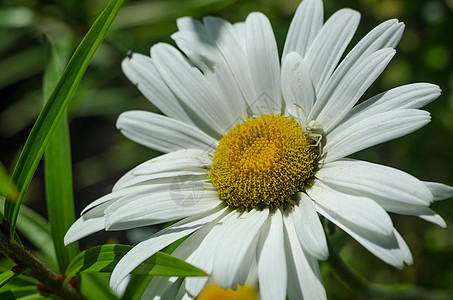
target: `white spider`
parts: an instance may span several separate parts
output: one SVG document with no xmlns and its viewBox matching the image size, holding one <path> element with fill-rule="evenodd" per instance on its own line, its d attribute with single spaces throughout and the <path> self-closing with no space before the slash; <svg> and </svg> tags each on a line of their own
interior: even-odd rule
<svg viewBox="0 0 453 300">
<path fill-rule="evenodd" d="M 319 148 L 319 153 L 321 153 L 322 141 L 322 140 L 324 133 L 323 127 L 321 123 L 316 120 L 311 120 L 306 126 L 303 130 L 306 134 L 310 136 L 315 142 L 316 143 L 311 145 Z M 302 112 L 304 116 L 303 120 L 300 116 L 300 115 L 296 117 L 290 113 L 291 116 L 296 118 L 300 120 L 299 122 L 307 119 L 307 115 L 304 109 L 298 105 L 299 104 L 294 103 L 295 106 L 299 108 Z"/>
<path fill-rule="evenodd" d="M 307 125 L 304 131 L 316 142 L 311 146 L 319 146 L 321 153 L 321 144 L 324 132 L 323 127 L 321 123 L 315 120 L 311 120 Z"/>
</svg>

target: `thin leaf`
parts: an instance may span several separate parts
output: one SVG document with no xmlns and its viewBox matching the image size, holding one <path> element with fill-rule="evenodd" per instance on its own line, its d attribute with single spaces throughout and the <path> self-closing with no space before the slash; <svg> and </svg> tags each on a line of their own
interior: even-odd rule
<svg viewBox="0 0 453 300">
<path fill-rule="evenodd" d="M 21 209 L 19 214 L 17 226 L 17 230 L 43 254 L 47 260 L 54 263 L 55 257 L 55 252 L 52 238 L 51 238 L 49 225 L 45 219 L 39 214 L 33 210 L 24 205 Z M 4 205 L 5 199 L 2 197 L 0 197 L 0 207 Z"/>
<path fill-rule="evenodd" d="M 16 185 L 19 191 L 18 198 L 12 198 L 10 194 L 7 195 L 7 201 L 5 205 L 5 213 L 4 218 L 8 221 L 11 226 L 11 232 L 13 233 L 15 228 L 18 214 L 22 200 L 47 144 L 63 114 L 95 52 L 105 36 L 117 13 L 123 1 L 121 0 L 111 0 L 107 6 L 95 22 L 76 50 L 51 95 L 45 105 L 33 127 L 17 163 L 12 176 L 12 180 Z"/>
<path fill-rule="evenodd" d="M 110 288 L 109 283 L 109 274 L 103 273 L 86 273 L 81 275 L 81 280 L 82 284 L 81 287 L 81 291 L 83 295 L 89 295 L 90 299 L 102 299 L 117 300 L 120 298 L 114 294 Z M 131 298 L 127 300 L 132 300 Z"/>
<path fill-rule="evenodd" d="M 4 300 L 8 300 L 21 299 L 25 297 L 29 297 L 33 295 L 40 296 L 35 286 L 27 286 L 29 287 L 25 287 L 13 288 L 11 289 L 6 291 L 0 292 L 0 299 Z M 37 298 L 32 298 L 35 299 Z"/>
<path fill-rule="evenodd" d="M 135 275 L 135 274 L 130 277 L 130 278 L 129 282 L 124 293 L 122 297 L 122 299 L 127 300 L 139 300 L 149 284 L 153 277 L 154 276 L 139 275 Z"/>
<path fill-rule="evenodd" d="M 6 197 L 10 181 L 10 176 L 8 172 L 2 163 L 0 161 L 0 195 Z M 17 195 L 17 189 L 15 189 L 11 191 L 12 193 Z"/>
<path fill-rule="evenodd" d="M 67 277 L 66 282 L 75 275 L 86 273 L 99 272 L 111 273 L 119 261 L 133 246 L 108 244 L 91 248 L 82 252 L 74 258 L 68 267 L 65 273 Z M 185 262 L 166 253 L 158 252 L 140 265 L 131 274 L 165 276 L 177 276 L 181 277 L 192 276 L 206 276 L 207 274 L 203 271 Z"/>
<path fill-rule="evenodd" d="M 65 111 L 61 120 L 47 146 L 44 156 L 44 168 L 46 192 L 47 209 L 52 238 L 54 243 L 56 256 L 60 272 L 64 272 L 70 261 L 78 254 L 78 243 L 73 243 L 67 246 L 64 245 L 64 235 L 71 225 L 75 220 L 75 213 L 73 196 L 72 171 L 69 130 L 67 114 Z M 49 39 L 47 50 L 46 69 L 45 67 L 43 88 L 44 100 L 50 96 L 53 87 L 57 83 L 60 72 L 61 66 L 57 51 Z"/>
<path fill-rule="evenodd" d="M 18 273 L 16 273 L 10 270 L 9 270 L 0 274 L 0 288 L 2 287 L 17 276 L 20 274 Z"/>
</svg>

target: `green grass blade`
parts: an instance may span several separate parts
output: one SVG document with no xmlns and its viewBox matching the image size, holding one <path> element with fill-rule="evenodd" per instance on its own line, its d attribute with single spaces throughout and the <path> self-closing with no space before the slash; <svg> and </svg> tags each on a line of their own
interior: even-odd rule
<svg viewBox="0 0 453 300">
<path fill-rule="evenodd" d="M 23 287 L 13 288 L 9 290 L 0 292 L 0 299 L 5 300 L 24 299 L 26 296 L 27 298 L 25 299 L 32 299 L 27 297 L 32 297 L 32 296 L 41 297 L 39 298 L 32 298 L 35 299 L 42 299 L 45 297 L 40 296 L 38 291 L 36 287 L 34 286 L 29 286 L 27 287 Z"/>
<path fill-rule="evenodd" d="M 69 130 L 67 113 L 65 112 L 46 148 L 44 156 L 44 168 L 47 208 L 48 216 L 52 238 L 54 243 L 56 256 L 58 263 L 59 271 L 63 273 L 68 264 L 78 253 L 78 243 L 73 243 L 67 246 L 64 245 L 64 236 L 67 230 L 75 220 L 75 213 L 73 196 L 72 171 Z M 57 83 L 61 67 L 60 60 L 57 50 L 49 40 L 48 46 L 43 88 L 44 100 L 50 96 L 53 87 Z"/>
<path fill-rule="evenodd" d="M 11 228 L 11 232 L 14 232 L 15 225 L 22 200 L 47 144 L 59 122 L 64 112 L 95 52 L 105 36 L 117 13 L 123 1 L 121 0 L 111 0 L 107 6 L 101 14 L 96 20 L 74 53 L 56 86 L 34 125 L 22 151 L 13 173 L 12 180 L 16 185 L 19 192 L 18 196 L 15 198 L 8 194 L 5 206 L 4 218 L 9 222 Z"/>
<path fill-rule="evenodd" d="M 20 274 L 18 273 L 16 273 L 10 270 L 9 270 L 0 274 L 0 288 L 2 287 L 17 276 Z"/>
<path fill-rule="evenodd" d="M 24 237 L 35 246 L 40 253 L 44 255 L 48 264 L 49 262 L 53 265 L 56 265 L 55 256 L 55 251 L 52 238 L 51 237 L 49 224 L 47 222 L 42 216 L 33 210 L 24 205 L 21 209 L 18 217 L 17 230 Z M 5 201 L 3 197 L 0 197 L 0 206 L 2 206 Z"/>
<path fill-rule="evenodd" d="M 98 272 L 111 273 L 119 261 L 133 246 L 121 245 L 107 244 L 105 245 L 97 246 L 84 251 L 75 257 L 68 267 L 65 273 L 67 277 L 65 281 L 69 281 L 70 278 L 79 274 Z M 165 253 L 158 252 L 140 265 L 131 274 L 166 276 L 177 276 L 181 277 L 192 276 L 207 276 L 205 272 L 189 264 L 182 260 Z"/>
</svg>

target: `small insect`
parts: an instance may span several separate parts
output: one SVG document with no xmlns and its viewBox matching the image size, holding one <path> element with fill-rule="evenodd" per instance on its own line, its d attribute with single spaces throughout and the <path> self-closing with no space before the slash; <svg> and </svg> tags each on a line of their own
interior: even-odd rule
<svg viewBox="0 0 453 300">
<path fill-rule="evenodd" d="M 128 50 L 126 55 L 130 60 L 132 57 L 133 52 L 130 50 Z"/>
<path fill-rule="evenodd" d="M 232 193 L 235 189 L 234 185 L 233 187 L 232 185 L 227 191 L 228 194 Z"/>
<path fill-rule="evenodd" d="M 307 125 L 305 129 L 306 133 L 316 142 L 313 146 L 319 146 L 321 152 L 321 143 L 323 136 L 324 132 L 323 127 L 321 123 L 315 120 L 311 120 Z"/>
</svg>

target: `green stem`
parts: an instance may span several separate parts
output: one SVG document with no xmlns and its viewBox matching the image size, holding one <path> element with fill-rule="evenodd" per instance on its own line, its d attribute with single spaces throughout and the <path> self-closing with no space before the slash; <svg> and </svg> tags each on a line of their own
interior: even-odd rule
<svg viewBox="0 0 453 300">
<path fill-rule="evenodd" d="M 453 299 L 453 294 L 441 291 L 434 291 L 421 288 L 411 285 L 404 284 L 392 285 L 385 285 L 372 283 L 361 277 L 348 267 L 341 258 L 329 242 L 328 241 L 329 253 L 330 255 L 327 262 L 331 268 L 340 280 L 353 291 L 369 298 L 397 299 L 400 300 L 406 299 L 415 300 L 448 300 Z"/>
<path fill-rule="evenodd" d="M 62 299 L 73 300 L 84 300 L 85 298 L 75 289 L 69 284 L 63 286 L 62 281 L 58 279 L 57 274 L 45 266 L 28 251 L 26 250 L 8 235 L 4 230 L 0 230 L 0 252 L 11 259 L 21 268 L 27 268 L 29 275 L 35 278 L 47 288 L 52 293 Z"/>
</svg>

